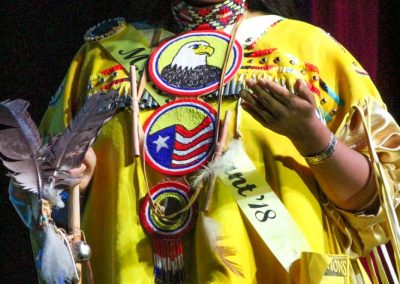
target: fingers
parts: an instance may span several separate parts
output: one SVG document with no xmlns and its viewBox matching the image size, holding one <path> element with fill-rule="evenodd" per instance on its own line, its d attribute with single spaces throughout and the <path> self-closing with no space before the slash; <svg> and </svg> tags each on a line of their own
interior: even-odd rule
<svg viewBox="0 0 400 284">
<path fill-rule="evenodd" d="M 267 127 L 267 126 L 274 118 L 273 114 L 268 111 L 268 109 L 257 107 L 258 103 L 250 92 L 244 89 L 240 92 L 240 96 L 243 98 L 242 107 L 248 112 L 257 120 L 262 124 Z"/>
<path fill-rule="evenodd" d="M 83 191 L 87 188 L 93 175 L 96 164 L 97 159 L 94 150 L 91 148 L 89 148 L 85 155 L 81 165 L 77 168 L 76 168 L 69 170 L 69 172 L 73 177 L 80 178 L 79 185 L 80 190 Z"/>
<path fill-rule="evenodd" d="M 279 99 L 274 98 L 281 95 L 276 95 L 272 93 L 269 89 L 269 85 L 267 80 L 261 80 L 257 81 L 253 79 L 249 79 L 245 81 L 247 85 L 253 92 L 252 96 L 255 102 L 252 104 L 254 108 L 262 108 L 269 111 L 274 117 L 277 117 L 282 107 L 282 101 Z"/>
<path fill-rule="evenodd" d="M 289 104 L 292 96 L 293 96 L 289 90 L 283 86 L 280 85 L 270 80 L 262 79 L 260 79 L 257 83 L 261 88 L 265 90 L 276 100 L 282 104 L 285 105 Z"/>
<path fill-rule="evenodd" d="M 297 95 L 301 98 L 302 98 L 308 102 L 312 105 L 315 106 L 315 102 L 313 93 L 310 90 L 303 79 L 297 79 L 297 80 L 294 87 L 296 95 Z"/>
<path fill-rule="evenodd" d="M 73 176 L 78 178 L 83 176 L 84 173 L 87 168 L 87 166 L 86 165 L 82 163 L 80 166 L 80 167 L 69 170 L 69 173 Z"/>
<path fill-rule="evenodd" d="M 96 155 L 92 147 L 90 147 L 86 153 L 83 160 L 83 165 L 87 166 L 86 167 L 84 170 L 85 173 L 90 173 L 92 174 L 96 165 L 97 159 Z"/>
</svg>

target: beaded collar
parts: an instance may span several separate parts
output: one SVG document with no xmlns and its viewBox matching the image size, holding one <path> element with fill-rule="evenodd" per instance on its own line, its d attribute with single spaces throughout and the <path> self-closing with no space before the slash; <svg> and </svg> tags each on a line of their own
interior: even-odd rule
<svg viewBox="0 0 400 284">
<path fill-rule="evenodd" d="M 186 31 L 189 30 L 199 30 L 222 29 L 236 22 L 244 13 L 247 7 L 246 0 L 227 0 L 221 3 L 204 7 L 198 7 L 190 5 L 185 0 L 173 0 L 171 6 L 173 14 L 181 29 Z"/>
</svg>

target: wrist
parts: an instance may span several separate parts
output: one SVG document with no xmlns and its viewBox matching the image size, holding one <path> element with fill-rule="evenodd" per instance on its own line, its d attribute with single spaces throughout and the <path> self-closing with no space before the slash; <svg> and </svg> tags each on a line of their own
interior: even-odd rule
<svg viewBox="0 0 400 284">
<path fill-rule="evenodd" d="M 329 142 L 327 146 L 321 151 L 317 153 L 310 155 L 304 156 L 304 157 L 308 164 L 321 164 L 333 154 L 336 148 L 337 144 L 337 140 L 334 134 L 332 133 L 331 133 Z"/>
<path fill-rule="evenodd" d="M 304 127 L 301 132 L 296 135 L 289 137 L 296 148 L 302 156 L 311 156 L 319 153 L 323 151 L 328 145 L 330 141 L 332 132 L 320 121 L 317 118 L 316 121 L 311 122 L 308 127 Z"/>
</svg>

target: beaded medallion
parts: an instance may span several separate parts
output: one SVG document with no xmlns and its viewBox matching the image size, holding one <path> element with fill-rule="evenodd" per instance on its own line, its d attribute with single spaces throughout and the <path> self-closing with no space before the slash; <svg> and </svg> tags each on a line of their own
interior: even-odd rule
<svg viewBox="0 0 400 284">
<path fill-rule="evenodd" d="M 160 206 L 160 212 L 166 216 L 182 210 L 189 202 L 190 194 L 189 187 L 185 184 L 174 181 L 167 181 L 158 184 L 150 190 L 150 194 L 145 197 L 141 205 L 140 214 L 140 218 L 143 226 L 152 237 L 154 267 L 154 271 L 156 283 L 182 283 L 184 276 L 184 269 L 182 237 L 193 227 L 196 214 L 196 209 L 193 205 L 187 210 L 170 218 L 163 218 L 156 214 L 151 205 L 151 199 Z"/>
<path fill-rule="evenodd" d="M 169 103 L 157 109 L 147 120 L 144 126 L 145 135 L 144 150 L 146 162 L 157 171 L 169 175 L 176 176 L 188 174 L 198 169 L 205 164 L 213 152 L 214 146 L 214 136 L 216 111 L 208 104 L 195 99 L 181 99 Z"/>
<path fill-rule="evenodd" d="M 198 96 L 210 93 L 218 89 L 224 63 L 225 56 L 231 36 L 221 31 L 193 31 L 184 33 L 176 37 L 161 44 L 152 54 L 149 61 L 149 74 L 153 82 L 163 91 L 169 94 L 180 96 Z M 225 74 L 224 83 L 229 82 L 239 69 L 243 58 L 243 53 L 241 45 L 235 39 Z"/>
</svg>

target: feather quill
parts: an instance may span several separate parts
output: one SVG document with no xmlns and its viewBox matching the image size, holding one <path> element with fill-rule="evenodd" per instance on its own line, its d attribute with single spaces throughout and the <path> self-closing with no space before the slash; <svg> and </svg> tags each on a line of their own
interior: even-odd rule
<svg viewBox="0 0 400 284">
<path fill-rule="evenodd" d="M 39 195 L 39 199 L 44 198 L 50 201 L 53 206 L 64 207 L 60 197 L 62 191 L 78 183 L 79 179 L 71 177 L 67 170 L 80 166 L 86 152 L 97 136 L 102 126 L 118 111 L 130 104 L 129 97 L 120 96 L 115 89 L 107 93 L 93 95 L 87 99 L 72 121 L 70 125 L 63 133 L 52 138 L 47 144 L 43 146 L 38 129 L 27 111 L 29 103 L 21 99 L 4 101 L 0 102 L 0 158 L 3 164 L 8 170 L 13 182 L 24 190 Z"/>
<path fill-rule="evenodd" d="M 58 169 L 67 170 L 77 167 L 80 165 L 87 150 L 93 142 L 103 125 L 112 118 L 113 115 L 122 107 L 124 107 L 128 97 L 120 96 L 116 90 L 112 90 L 109 93 L 93 95 L 88 98 L 73 119 L 69 127 L 64 131 L 62 135 L 55 137 L 48 147 L 50 148 L 45 157 L 47 159 L 51 159 L 51 163 Z"/>
</svg>

